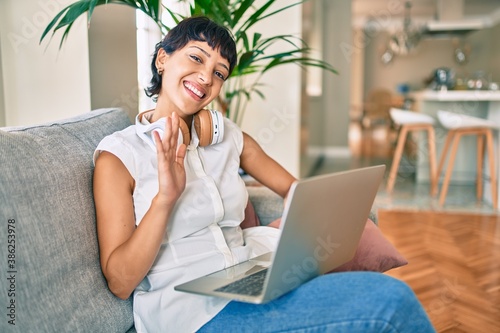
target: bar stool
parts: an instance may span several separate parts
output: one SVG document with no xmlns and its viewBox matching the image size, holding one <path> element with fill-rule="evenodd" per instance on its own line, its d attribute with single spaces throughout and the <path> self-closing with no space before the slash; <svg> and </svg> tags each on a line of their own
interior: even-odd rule
<svg viewBox="0 0 500 333">
<path fill-rule="evenodd" d="M 436 165 L 435 133 L 434 128 L 435 119 L 431 116 L 426 114 L 394 108 L 391 108 L 389 112 L 394 123 L 401 126 L 397 141 L 397 144 L 392 164 L 386 189 L 387 193 L 392 193 L 395 184 L 397 173 L 408 133 L 412 131 L 427 131 L 429 155 L 431 188 L 430 189 L 431 195 L 435 195 L 437 192 Z"/>
<path fill-rule="evenodd" d="M 462 136 L 467 135 L 477 135 L 477 174 L 476 195 L 479 200 L 482 200 L 483 190 L 483 163 L 485 155 L 484 152 L 484 140 L 486 137 L 486 147 L 488 152 L 492 194 L 493 208 L 497 209 L 498 204 L 497 195 L 497 182 L 495 166 L 495 157 L 493 143 L 493 130 L 498 129 L 498 125 L 489 120 L 452 112 L 440 110 L 437 114 L 439 120 L 442 126 L 448 130 L 444 147 L 441 155 L 436 178 L 438 178 L 444 165 L 445 160 L 452 143 L 451 153 L 445 175 L 439 199 L 439 204 L 443 205 L 445 201 L 452 172 L 459 142 Z"/>
</svg>

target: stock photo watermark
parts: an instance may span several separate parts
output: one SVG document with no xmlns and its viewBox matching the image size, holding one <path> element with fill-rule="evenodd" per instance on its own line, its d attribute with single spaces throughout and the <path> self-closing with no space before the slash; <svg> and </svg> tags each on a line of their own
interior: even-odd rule
<svg viewBox="0 0 500 333">
<path fill-rule="evenodd" d="M 267 126 L 262 127 L 257 133 L 256 138 L 257 142 L 263 147 L 270 144 L 275 140 L 277 135 L 287 130 L 295 119 L 298 117 L 293 113 L 286 107 L 280 108 L 271 108 L 271 115 L 268 121 Z"/>
<path fill-rule="evenodd" d="M 336 242 L 331 239 L 331 235 L 328 235 L 324 238 L 317 237 L 317 245 L 314 250 L 312 257 L 307 257 L 302 260 L 300 264 L 295 264 L 282 274 L 281 280 L 289 287 L 289 290 L 299 287 L 302 282 L 319 270 L 320 263 L 325 261 L 332 257 L 333 253 L 339 248 L 341 247 L 341 244 Z M 276 306 L 272 303 L 265 303 L 260 305 L 259 309 L 260 311 L 272 313 L 273 307 Z M 283 294 L 283 290 L 276 289 L 271 291 L 271 298 L 274 298 Z"/>
<path fill-rule="evenodd" d="M 441 290 L 438 298 L 432 302 L 429 306 L 429 311 L 434 314 L 438 315 L 444 313 L 453 303 L 457 301 L 462 293 L 467 289 L 466 286 L 459 284 L 458 278 L 453 281 L 447 280 L 449 279 L 444 280 L 444 286 Z"/>
<path fill-rule="evenodd" d="M 17 273 L 18 275 L 16 260 L 16 229 L 17 223 L 15 219 L 9 218 L 6 225 L 7 233 L 7 244 L 6 253 L 7 259 L 6 276 L 5 278 L 7 282 L 6 286 L 7 290 L 7 301 L 6 308 L 7 312 L 6 315 L 8 324 L 15 326 L 17 318 L 16 314 L 16 310 L 18 306 L 16 301 L 17 283 Z"/>
<path fill-rule="evenodd" d="M 18 53 L 23 45 L 29 44 L 31 40 L 35 39 L 38 41 L 46 27 L 57 14 L 61 10 L 72 2 L 71 0 L 38 0 L 36 10 L 32 13 L 28 13 L 20 18 L 16 25 L 16 31 L 11 31 L 7 33 L 7 38 L 15 52 Z"/>
</svg>

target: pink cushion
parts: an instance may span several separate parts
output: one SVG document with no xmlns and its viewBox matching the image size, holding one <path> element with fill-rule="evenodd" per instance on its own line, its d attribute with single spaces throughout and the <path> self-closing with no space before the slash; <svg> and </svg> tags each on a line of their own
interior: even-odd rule
<svg viewBox="0 0 500 333">
<path fill-rule="evenodd" d="M 350 271 L 374 271 L 383 272 L 401 266 L 406 265 L 408 262 L 385 237 L 377 226 L 369 219 L 366 224 L 357 249 L 353 259 L 333 270 L 333 272 Z"/>
</svg>

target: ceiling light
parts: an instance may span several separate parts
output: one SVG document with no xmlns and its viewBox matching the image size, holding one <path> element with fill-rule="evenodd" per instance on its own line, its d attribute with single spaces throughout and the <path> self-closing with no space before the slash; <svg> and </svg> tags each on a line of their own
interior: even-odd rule
<svg viewBox="0 0 500 333">
<path fill-rule="evenodd" d="M 412 25 L 411 20 L 410 12 L 411 8 L 411 2 L 406 0 L 405 5 L 405 13 L 403 23 L 403 29 L 393 34 L 390 38 L 386 49 L 382 55 L 381 59 L 384 64 L 388 64 L 393 60 L 396 55 L 405 55 L 413 51 L 417 46 L 421 38 L 422 34 L 422 30 L 418 27 Z"/>
</svg>

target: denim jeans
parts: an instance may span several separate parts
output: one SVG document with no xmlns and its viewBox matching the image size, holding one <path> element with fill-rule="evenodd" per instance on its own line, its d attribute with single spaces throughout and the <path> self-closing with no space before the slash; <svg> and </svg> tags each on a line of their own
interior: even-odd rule
<svg viewBox="0 0 500 333">
<path fill-rule="evenodd" d="M 329 273 L 316 278 L 277 299 L 265 304 L 251 304 L 233 301 L 228 304 L 219 314 L 201 328 L 199 332 L 337 332 L 361 333 L 374 332 L 403 332 L 420 333 L 435 332 L 426 313 L 411 289 L 403 282 L 383 274 L 370 272 Z"/>
</svg>

